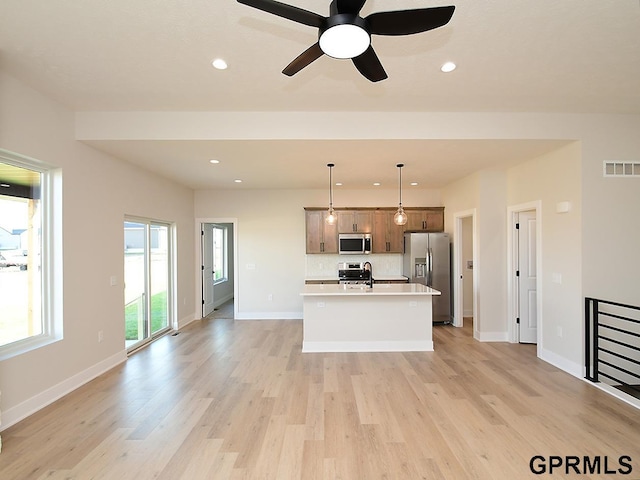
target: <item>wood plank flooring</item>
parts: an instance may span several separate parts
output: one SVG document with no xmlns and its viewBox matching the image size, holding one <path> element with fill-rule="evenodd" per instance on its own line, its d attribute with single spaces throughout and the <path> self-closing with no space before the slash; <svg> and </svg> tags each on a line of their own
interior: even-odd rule
<svg viewBox="0 0 640 480">
<path fill-rule="evenodd" d="M 167 336 L 133 355 L 127 362 L 3 432 L 3 451 L 0 455 L 1 480 L 60 479 L 174 480 L 179 479 L 508 479 L 547 478 L 530 472 L 531 457 L 568 456 L 608 458 L 608 470 L 619 468 L 619 456 L 629 455 L 632 472 L 625 478 L 640 478 L 640 411 L 535 358 L 535 346 L 475 342 L 470 328 L 434 327 L 435 352 L 419 353 L 301 354 L 302 325 L 300 321 L 233 321 L 223 308 L 207 319 L 191 324 L 176 336 Z M 599 473 L 579 475 L 573 471 L 554 470 L 552 478 L 621 478 L 605 471 L 602 465 Z"/>
</svg>

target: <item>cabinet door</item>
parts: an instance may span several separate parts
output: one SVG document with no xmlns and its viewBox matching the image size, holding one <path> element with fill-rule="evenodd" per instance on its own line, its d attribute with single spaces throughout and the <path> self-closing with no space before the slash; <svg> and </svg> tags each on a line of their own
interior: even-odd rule
<svg viewBox="0 0 640 480">
<path fill-rule="evenodd" d="M 436 210 L 427 210 L 425 213 L 426 230 L 430 232 L 444 232 L 444 212 Z"/>
<path fill-rule="evenodd" d="M 371 233 L 373 226 L 373 212 L 370 210 L 344 210 L 342 211 L 337 211 L 338 219 L 338 233 Z"/>
<path fill-rule="evenodd" d="M 323 233 L 323 238 L 322 253 L 333 254 L 338 254 L 338 231 L 337 224 L 330 225 L 326 223 L 327 211 L 323 211 L 322 219 Z"/>
<path fill-rule="evenodd" d="M 388 231 L 388 239 L 387 237 L 388 245 L 387 253 L 404 253 L 404 234 L 405 226 L 399 226 L 394 223 L 393 219 L 395 212 L 389 212 Z"/>
<path fill-rule="evenodd" d="M 388 253 L 388 211 L 375 211 L 373 215 L 372 244 L 372 253 Z"/>
<path fill-rule="evenodd" d="M 398 226 L 393 221 L 395 211 L 383 210 L 378 210 L 373 213 L 372 246 L 372 253 L 403 253 L 403 240 L 404 226 Z"/>
<path fill-rule="evenodd" d="M 354 211 L 354 217 L 355 231 L 358 233 L 371 233 L 373 226 L 373 211 Z"/>
<path fill-rule="evenodd" d="M 355 227 L 353 215 L 353 211 L 337 211 L 337 221 L 338 233 L 352 233 L 355 231 Z"/>
<path fill-rule="evenodd" d="M 323 228 L 324 216 L 322 211 L 306 211 L 306 253 L 309 254 L 322 253 L 323 233 Z"/>
<path fill-rule="evenodd" d="M 405 210 L 407 217 L 407 222 L 405 226 L 405 230 L 415 231 L 418 230 L 425 230 L 425 215 L 423 210 Z"/>
<path fill-rule="evenodd" d="M 327 225 L 326 220 L 327 212 L 323 210 L 308 210 L 306 213 L 306 254 L 329 253 L 338 253 L 337 230 L 336 225 Z"/>
<path fill-rule="evenodd" d="M 428 209 L 406 210 L 408 220 L 404 230 L 413 231 L 417 231 L 440 232 L 444 231 L 444 210 L 441 208 L 428 208 Z"/>
</svg>

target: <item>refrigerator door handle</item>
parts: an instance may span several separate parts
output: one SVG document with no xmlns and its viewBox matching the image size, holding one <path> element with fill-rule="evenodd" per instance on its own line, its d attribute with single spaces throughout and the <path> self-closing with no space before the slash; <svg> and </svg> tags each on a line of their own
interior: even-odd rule
<svg viewBox="0 0 640 480">
<path fill-rule="evenodd" d="M 433 285 L 433 250 L 431 247 L 429 250 L 429 282 L 426 284 L 432 287 Z"/>
</svg>

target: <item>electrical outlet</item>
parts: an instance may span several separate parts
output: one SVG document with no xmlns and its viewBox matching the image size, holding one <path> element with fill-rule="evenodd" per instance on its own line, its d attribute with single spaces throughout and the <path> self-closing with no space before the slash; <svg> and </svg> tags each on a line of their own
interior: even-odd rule
<svg viewBox="0 0 640 480">
<path fill-rule="evenodd" d="M 268 294 L 268 300 L 269 302 L 273 301 L 273 296 L 272 294 Z"/>
<path fill-rule="evenodd" d="M 561 338 L 563 337 L 563 331 L 561 326 L 557 326 L 557 336 Z"/>
<path fill-rule="evenodd" d="M 98 332 L 98 343 L 100 343 L 102 342 L 104 338 L 103 331 L 101 330 L 99 331 Z"/>
</svg>

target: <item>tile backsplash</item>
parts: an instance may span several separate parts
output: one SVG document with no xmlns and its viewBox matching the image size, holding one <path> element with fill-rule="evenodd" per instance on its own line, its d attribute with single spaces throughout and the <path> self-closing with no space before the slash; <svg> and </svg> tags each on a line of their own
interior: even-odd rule
<svg viewBox="0 0 640 480">
<path fill-rule="evenodd" d="M 331 277 L 337 278 L 337 265 L 341 262 L 364 262 L 368 261 L 372 264 L 374 275 L 402 275 L 402 262 L 403 258 L 402 254 L 380 254 L 358 255 L 316 254 L 311 255 L 306 255 L 306 278 Z"/>
</svg>

